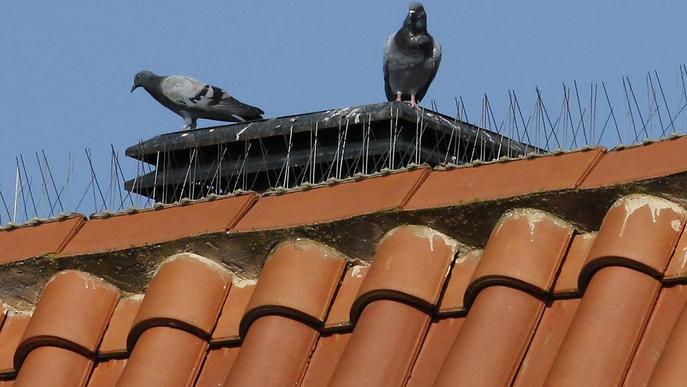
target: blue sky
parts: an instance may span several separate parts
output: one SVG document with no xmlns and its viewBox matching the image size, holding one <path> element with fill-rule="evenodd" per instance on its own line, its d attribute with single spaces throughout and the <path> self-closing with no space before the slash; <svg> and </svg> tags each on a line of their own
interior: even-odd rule
<svg viewBox="0 0 687 387">
<path fill-rule="evenodd" d="M 196 2 L 195 1 L 137 2 L 36 1 L 4 2 L 0 8 L 0 122 L 4 140 L 0 142 L 0 190 L 11 197 L 15 172 L 15 156 L 21 153 L 36 164 L 34 153 L 45 149 L 58 180 L 64 180 L 70 151 L 77 161 L 78 175 L 88 177 L 82 148 L 91 148 L 100 174 L 107 181 L 110 143 L 122 151 L 136 141 L 181 128 L 183 120 L 160 106 L 142 90 L 129 94 L 133 74 L 145 68 L 163 74 L 187 74 L 223 87 L 243 101 L 261 107 L 268 117 L 376 102 L 384 99 L 381 59 L 384 38 L 399 27 L 407 9 L 407 1 L 289 2 L 244 1 L 210 1 Z M 538 1 L 425 1 L 430 31 L 443 45 L 443 62 L 425 101 L 432 99 L 449 115 L 455 111 L 453 99 L 462 95 L 470 113 L 479 114 L 482 95 L 488 93 L 496 110 L 503 111 L 509 88 L 517 91 L 523 100 L 531 100 L 537 84 L 545 95 L 560 95 L 561 82 L 607 82 L 617 88 L 624 74 L 641 84 L 647 71 L 657 70 L 667 84 L 676 82 L 679 64 L 687 62 L 685 43 L 687 1 Z"/>
</svg>

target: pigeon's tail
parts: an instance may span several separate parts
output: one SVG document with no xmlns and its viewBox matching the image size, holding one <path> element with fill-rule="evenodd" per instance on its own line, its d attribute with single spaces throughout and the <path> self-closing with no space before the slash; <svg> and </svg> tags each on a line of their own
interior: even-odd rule
<svg viewBox="0 0 687 387">
<path fill-rule="evenodd" d="M 243 103 L 232 97 L 229 97 L 222 100 L 218 106 L 222 108 L 226 112 L 233 116 L 238 116 L 246 120 L 255 120 L 263 118 L 264 111 L 260 108 Z"/>
</svg>

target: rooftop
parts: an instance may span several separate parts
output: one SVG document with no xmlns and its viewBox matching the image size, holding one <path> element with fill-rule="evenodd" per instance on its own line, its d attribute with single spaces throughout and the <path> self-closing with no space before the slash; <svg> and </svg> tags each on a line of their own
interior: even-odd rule
<svg viewBox="0 0 687 387">
<path fill-rule="evenodd" d="M 451 167 L 421 165 L 260 194 L 247 192 L 158 206 L 149 210 L 86 217 L 77 215 L 0 230 L 0 297 L 5 304 L 0 331 L 0 385 L 126 385 L 169 386 L 263 385 L 346 386 L 395 384 L 412 386 L 483 385 L 679 385 L 683 379 L 687 319 L 685 205 L 687 198 L 687 136 L 608 151 L 598 148 Z"/>
</svg>

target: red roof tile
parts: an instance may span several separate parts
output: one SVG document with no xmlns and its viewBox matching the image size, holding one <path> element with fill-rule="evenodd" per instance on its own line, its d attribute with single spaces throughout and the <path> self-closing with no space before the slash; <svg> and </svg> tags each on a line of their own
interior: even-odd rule
<svg viewBox="0 0 687 387">
<path fill-rule="evenodd" d="M 29 314 L 19 314 L 9 313 L 0 333 L 0 377 L 16 374 L 16 370 L 14 366 L 14 355 L 17 348 L 31 317 Z"/>
<path fill-rule="evenodd" d="M 311 353 L 317 341 L 319 335 L 317 330 L 301 322 L 285 317 L 273 315 L 267 315 L 259 318 L 251 324 L 237 357 L 226 380 L 226 385 L 233 386 L 290 386 L 297 385 L 303 377 Z"/>
<path fill-rule="evenodd" d="M 683 305 L 682 310 L 676 320 L 669 338 L 664 347 L 649 380 L 649 384 L 653 386 L 678 386 L 685 383 L 685 375 L 687 375 L 687 367 L 684 361 L 687 351 L 687 309 Z"/>
<path fill-rule="evenodd" d="M 232 344 L 240 341 L 240 334 L 239 329 L 241 321 L 255 289 L 255 284 L 250 281 L 238 281 L 232 285 L 226 298 L 223 308 L 212 336 L 211 344 L 220 345 Z"/>
<path fill-rule="evenodd" d="M 98 363 L 93 370 L 89 380 L 88 387 L 115 387 L 126 364 L 126 359 L 113 359 L 104 362 Z"/>
<path fill-rule="evenodd" d="M 369 386 L 392 385 L 401 385 L 407 380 L 425 334 L 430 318 L 426 313 L 416 308 L 396 301 L 383 299 L 371 302 L 363 310 L 357 322 L 352 335 L 344 350 L 328 385 L 333 387 L 371 385 Z"/>
<path fill-rule="evenodd" d="M 516 209 L 505 214 L 494 229 L 482 257 L 475 270 L 466 294 L 466 304 L 470 304 L 471 300 L 479 289 L 495 283 L 505 283 L 517 287 L 522 287 L 537 293 L 544 294 L 550 291 L 561 261 L 568 246 L 573 231 L 572 227 L 559 219 L 540 211 L 531 209 Z"/>
<path fill-rule="evenodd" d="M 336 368 L 340 358 L 351 336 L 350 332 L 341 334 L 334 334 L 321 337 L 318 341 L 317 346 L 310 359 L 306 373 L 301 385 L 303 387 L 312 387 L 325 386 L 330 380 Z"/>
<path fill-rule="evenodd" d="M 580 299 L 555 300 L 550 307 L 546 308 L 538 326 L 527 353 L 520 366 L 514 386 L 518 387 L 539 386 L 544 385 L 547 375 L 564 338 L 568 330 L 570 324 L 578 308 Z"/>
<path fill-rule="evenodd" d="M 546 191 L 575 189 L 584 178 L 603 152 L 598 148 L 584 151 L 524 159 L 502 163 L 494 163 L 463 167 L 446 170 L 434 170 L 409 201 L 404 209 L 412 209 L 442 207 L 480 200 L 490 200 Z"/>
<path fill-rule="evenodd" d="M 137 296 L 120 299 L 114 311 L 104 335 L 98 351 L 99 357 L 115 357 L 127 354 L 127 338 L 141 304 L 142 297 Z"/>
<path fill-rule="evenodd" d="M 146 249 L 152 256 L 129 260 L 127 254 L 100 255 L 95 266 L 89 257 L 32 260 L 20 269 L 51 274 L 55 265 L 107 271 L 107 266 L 127 265 L 126 272 L 149 273 L 153 263 L 162 261 L 144 292 L 145 277 L 128 282 L 120 276 L 111 279 L 125 290 L 146 293 L 137 312 L 136 297 L 119 299 L 119 290 L 85 272 L 69 271 L 58 274 L 46 284 L 24 334 L 13 313 L 0 328 L 0 378 L 12 378 L 17 364 L 16 385 L 215 385 L 361 385 L 365 380 L 371 385 L 536 385 L 665 384 L 683 380 L 685 299 L 681 233 L 685 222 L 683 210 L 675 202 L 648 195 L 627 195 L 602 214 L 620 191 L 592 190 L 581 193 L 584 202 L 565 203 L 570 206 L 597 200 L 584 209 L 590 224 L 602 227 L 587 235 L 558 219 L 557 204 L 540 198 L 550 213 L 494 206 L 495 214 L 474 230 L 485 230 L 498 215 L 504 215 L 479 250 L 459 243 L 464 229 L 447 236 L 425 226 L 434 222 L 421 213 L 395 212 L 364 220 L 376 236 L 397 227 L 380 240 L 361 236 L 359 244 L 379 243 L 370 264 L 342 255 L 332 247 L 298 236 L 315 238 L 307 225 L 373 212 L 399 209 L 421 182 L 421 170 L 371 179 L 370 190 L 358 190 L 367 180 L 269 198 L 271 208 L 291 207 L 282 211 L 289 216 L 253 229 L 301 225 L 306 227 L 288 231 L 221 236 L 230 243 L 218 246 L 206 237 L 198 239 L 228 265 L 185 253 L 167 260 L 154 249 Z M 419 208 L 454 204 L 462 200 L 483 200 L 546 190 L 575 189 L 599 155 L 599 150 L 439 172 L 425 182 L 438 191 L 417 191 Z M 180 238 L 199 232 L 222 233 L 241 215 L 211 212 L 206 202 L 150 212 L 156 220 L 141 221 L 141 213 L 88 221 L 101 226 L 98 239 L 88 229 L 81 239 L 84 254 Z M 339 213 L 335 202 L 318 213 L 306 205 L 315 196 L 322 206 L 331 192 L 353 193 Z M 522 177 L 532 168 L 550 173 L 552 182 L 530 171 L 531 186 L 509 186 L 510 175 Z M 472 190 L 455 190 L 455 186 L 476 170 L 487 180 L 474 182 Z M 12 275 L 19 288 L 41 285 L 45 279 Z M 343 235 L 357 225 L 333 222 L 331 229 Z M 216 204 L 223 210 L 248 198 L 244 196 Z M 261 270 L 254 269 L 263 258 L 259 253 L 275 246 Z M 178 222 L 154 230 L 145 228 L 163 220 Z M 113 241 L 105 233 L 107 221 L 113 222 Z M 178 248 L 191 251 L 199 244 L 183 242 Z M 653 192 L 653 186 L 643 182 L 640 192 Z M 125 241 L 132 229 L 144 234 Z M 527 200 L 527 205 L 536 207 L 538 195 Z M 479 214 L 456 222 L 479 221 Z M 368 193 L 379 192 L 367 205 Z M 17 266 L 1 266 L 16 274 Z M 413 218 L 417 224 L 400 226 Z M 453 260 L 459 245 L 462 255 Z M 491 185 L 499 177 L 502 187 Z M 322 240 L 339 240 L 337 234 Z M 489 202 L 480 211 L 492 210 Z"/>
<path fill-rule="evenodd" d="M 195 386 L 198 387 L 212 387 L 223 386 L 229 374 L 240 349 L 239 347 L 225 347 L 223 348 L 213 349 L 208 352 L 202 369 Z"/>
<path fill-rule="evenodd" d="M 35 352 L 35 348 L 47 346 L 57 346 L 70 349 L 86 356 L 94 356 L 95 352 L 109 321 L 119 295 L 115 287 L 98 278 L 86 273 L 74 271 L 65 271 L 55 275 L 48 283 L 21 339 L 14 358 L 15 367 L 20 368 L 28 353 Z"/>
<path fill-rule="evenodd" d="M 681 286 L 667 287 L 662 289 L 630 367 L 625 380 L 627 386 L 647 386 L 667 342 L 671 339 L 671 332 L 675 330 L 677 320 L 687 301 L 687 286 Z"/>
<path fill-rule="evenodd" d="M 31 386 L 85 386 L 87 382 L 93 366 L 93 361 L 75 352 L 65 349 L 52 346 L 43 346 L 34 349 L 30 352 L 23 363 L 15 381 L 14 386 L 18 387 Z"/>
<path fill-rule="evenodd" d="M 687 137 L 684 136 L 665 140 L 646 145 L 610 151 L 603 156 L 579 188 L 588 188 L 606 186 L 668 175 L 687 171 L 687 159 L 683 156 L 687 145 Z"/>
<path fill-rule="evenodd" d="M 512 381 L 529 343 L 544 308 L 544 302 L 523 291 L 503 286 L 489 286 L 479 292 L 458 333 L 456 338 L 439 371 L 434 386 L 453 386 L 457 380 L 469 386 L 486 386 L 509 385 Z"/>
<path fill-rule="evenodd" d="M 449 352 L 464 321 L 464 318 L 445 318 L 431 324 L 427 334 L 424 340 L 423 345 L 411 373 L 407 386 L 410 387 L 422 387 L 432 385 Z"/>
<path fill-rule="evenodd" d="M 562 265 L 560 273 L 555 285 L 554 293 L 557 295 L 574 295 L 579 292 L 578 285 L 578 281 L 580 273 L 587 259 L 587 257 L 595 241 L 596 237 L 596 233 L 587 233 L 583 234 L 576 234 L 573 238 Z"/>
<path fill-rule="evenodd" d="M 350 328 L 352 324 L 350 313 L 351 308 L 367 274 L 369 266 L 356 265 L 349 268 L 346 273 L 337 293 L 324 325 L 324 329 L 332 331 Z"/>
<path fill-rule="evenodd" d="M 335 250 L 310 240 L 299 239 L 284 242 L 278 245 L 269 256 L 261 273 L 261 277 L 248 305 L 241 324 L 241 332 L 245 332 L 250 324 L 257 318 L 266 314 L 283 314 L 292 315 L 314 324 L 319 325 L 323 323 L 335 292 L 341 279 L 346 261 L 343 255 Z M 312 275 L 304 275 L 305 271 Z"/>
<path fill-rule="evenodd" d="M 405 204 L 409 197 L 423 180 L 428 172 L 427 168 L 420 168 L 415 170 L 395 173 L 386 176 L 370 178 L 364 180 L 343 183 L 301 191 L 288 193 L 278 196 L 262 196 L 258 201 L 236 226 L 234 230 L 240 232 L 291 227 L 307 224 L 317 224 L 382 211 L 400 208 Z"/>
<path fill-rule="evenodd" d="M 82 215 L 75 215 L 65 219 L 52 221 L 19 227 L 12 229 L 0 230 L 0 264 L 3 264 L 28 258 L 41 256 L 60 252 L 64 247 L 84 224 L 84 219 Z"/>
<path fill-rule="evenodd" d="M 388 232 L 380 243 L 369 271 L 361 286 L 356 300 L 352 308 L 354 320 L 368 302 L 380 298 L 395 298 L 413 303 L 421 307 L 430 308 L 437 304 L 452 262 L 458 248 L 457 242 L 446 236 L 427 227 L 411 226 L 402 226 Z"/>
<path fill-rule="evenodd" d="M 611 264 L 621 264 L 636 268 L 656 277 L 661 276 L 667 265 L 684 225 L 687 212 L 681 207 L 665 199 L 646 195 L 630 195 L 620 199 L 608 210 L 580 276 L 581 284 L 579 288 L 583 289 L 591 274 L 600 267 Z"/>
<path fill-rule="evenodd" d="M 208 346 L 206 342 L 197 336 L 182 330 L 165 326 L 154 326 L 144 331 L 139 338 L 119 379 L 118 385 L 125 386 L 175 387 L 173 386 L 185 387 L 193 384 L 200 370 Z"/>
<path fill-rule="evenodd" d="M 669 264 L 664 273 L 666 280 L 678 280 L 687 277 L 687 232 L 683 231 L 671 258 Z"/>
<path fill-rule="evenodd" d="M 231 283 L 231 274 L 221 266 L 213 261 L 202 257 L 184 253 L 170 258 L 162 264 L 151 283 L 135 318 L 127 340 L 128 349 L 132 349 L 138 337 L 146 330 L 156 326 L 170 326 L 182 329 L 204 338 L 209 338 L 215 325 Z"/>
<path fill-rule="evenodd" d="M 464 312 L 466 311 L 464 303 L 464 296 L 471 279 L 484 251 L 480 249 L 473 249 L 457 258 L 452 269 L 450 278 L 442 297 L 438 314 L 448 314 Z"/>
<path fill-rule="evenodd" d="M 134 214 L 90 219 L 61 252 L 62 256 L 89 254 L 120 250 L 165 242 L 193 236 L 211 233 L 220 233 L 234 226 L 255 200 L 255 194 L 247 194 L 238 196 L 163 208 L 156 210 L 144 211 Z"/>
<path fill-rule="evenodd" d="M 546 384 L 554 384 L 560 386 L 599 385 L 619 385 L 623 381 L 657 296 L 660 284 L 655 278 L 635 270 L 618 266 L 609 266 L 599 270 L 591 279 L 546 380 Z"/>
</svg>

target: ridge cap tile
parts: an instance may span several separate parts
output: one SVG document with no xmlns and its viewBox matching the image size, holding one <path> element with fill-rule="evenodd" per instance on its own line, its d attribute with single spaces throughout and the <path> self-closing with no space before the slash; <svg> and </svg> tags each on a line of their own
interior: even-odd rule
<svg viewBox="0 0 687 387">
<path fill-rule="evenodd" d="M 465 294 L 464 306 L 471 305 L 479 291 L 486 287 L 494 285 L 502 285 L 514 287 L 540 297 L 548 294 L 552 289 L 554 280 L 570 242 L 574 229 L 570 224 L 553 215 L 543 211 L 529 208 L 519 208 L 505 212 L 493 229 L 482 256 L 476 267 Z"/>
<path fill-rule="evenodd" d="M 467 166 L 453 169 L 431 171 L 423 183 L 402 209 L 407 210 L 447 207 L 474 201 L 485 201 L 519 196 L 541 192 L 575 189 L 583 176 L 587 175 L 591 166 L 595 164 L 603 151 L 602 149 L 592 149 L 584 151 L 515 160 L 510 162 Z"/>
<path fill-rule="evenodd" d="M 28 353 L 36 348 L 46 346 L 55 346 L 67 348 L 88 357 L 94 356 L 106 328 L 119 296 L 119 292 L 117 288 L 98 277 L 84 272 L 73 270 L 65 270 L 54 275 L 46 284 L 31 318 L 14 355 L 14 364 L 16 369 L 20 368 Z"/>
<path fill-rule="evenodd" d="M 131 214 L 125 214 L 103 218 L 93 218 L 86 221 L 79 231 L 64 247 L 59 256 L 73 256 L 95 254 L 153 245 L 196 236 L 215 233 L 225 233 L 228 228 L 232 228 L 238 220 L 250 207 L 256 199 L 255 193 L 213 200 L 205 201 L 182 206 L 166 207 L 160 210 L 143 211 Z"/>
<path fill-rule="evenodd" d="M 580 186 L 581 190 L 615 185 L 687 172 L 687 161 L 684 157 L 684 152 L 687 147 L 687 136 L 679 136 L 645 144 L 639 144 L 629 147 L 619 147 L 609 150 L 585 179 Z"/>
<path fill-rule="evenodd" d="M 172 327 L 186 331 L 203 339 L 209 339 L 218 319 L 221 309 L 231 285 L 232 274 L 219 263 L 192 253 L 181 253 L 169 257 L 159 265 L 151 281 L 137 313 L 127 338 L 127 347 L 130 352 L 134 347 L 136 342 L 143 332 L 156 326 L 165 326 Z"/>
<path fill-rule="evenodd" d="M 30 258 L 59 253 L 62 249 L 74 236 L 85 223 L 84 217 L 79 214 L 63 219 L 56 219 L 40 223 L 23 225 L 19 227 L 11 228 L 7 228 L 0 230 L 0 264 L 4 264 L 24 260 Z"/>
<path fill-rule="evenodd" d="M 390 211 L 402 208 L 410 196 L 429 172 L 428 166 L 416 169 L 372 177 L 357 181 L 348 181 L 340 184 L 313 188 L 308 190 L 289 192 L 276 196 L 272 195 L 259 197 L 256 203 L 230 232 L 251 232 L 325 223 L 383 211 Z"/>
<path fill-rule="evenodd" d="M 453 261 L 459 249 L 458 242 L 444 234 L 425 226 L 411 225 L 403 225 L 390 230 L 380 241 L 369 269 L 351 309 L 351 318 L 354 323 L 366 305 L 377 299 L 393 299 L 411 304 L 424 309 L 433 309 L 438 302 Z"/>
<path fill-rule="evenodd" d="M 267 258 L 252 296 L 240 323 L 240 334 L 244 337 L 250 325 L 261 316 L 272 314 L 284 315 L 320 328 L 325 319 L 342 276 L 347 259 L 344 255 L 331 247 L 315 241 L 303 238 L 297 238 L 284 241 L 276 245 Z"/>
<path fill-rule="evenodd" d="M 675 203 L 660 197 L 643 194 L 631 194 L 618 199 L 607 211 L 580 275 L 579 286 L 580 291 L 584 291 L 592 275 L 601 268 L 610 265 L 618 265 L 632 268 L 657 278 L 661 278 L 668 264 L 685 224 L 687 211 Z"/>
</svg>

